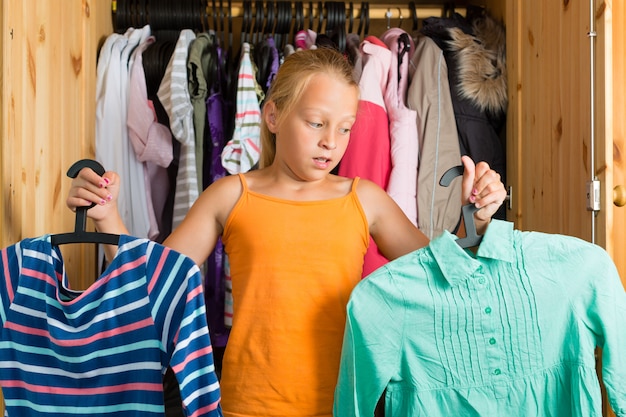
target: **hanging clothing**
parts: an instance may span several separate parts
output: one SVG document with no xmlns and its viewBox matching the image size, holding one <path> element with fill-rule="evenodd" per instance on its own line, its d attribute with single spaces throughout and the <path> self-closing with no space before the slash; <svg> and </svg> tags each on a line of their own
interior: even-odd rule
<svg viewBox="0 0 626 417">
<path fill-rule="evenodd" d="M 257 84 L 261 87 L 264 97 L 267 93 L 275 77 L 280 65 L 280 55 L 276 46 L 276 42 L 273 36 L 266 36 L 252 48 L 252 58 L 257 70 L 255 71 Z"/>
<path fill-rule="evenodd" d="M 459 222 L 461 210 L 461 178 L 456 179 L 447 187 L 441 186 L 438 182 L 447 170 L 461 164 L 461 154 L 450 89 L 447 64 L 443 52 L 431 38 L 422 35 L 415 38 L 415 48 L 408 73 L 411 80 L 407 94 L 408 107 L 415 110 L 417 115 L 416 123 L 420 142 L 417 188 L 417 207 L 418 227 L 430 240 L 446 230 L 453 232 Z"/>
<path fill-rule="evenodd" d="M 406 100 L 409 81 L 409 67 L 410 57 L 414 49 L 414 44 L 408 33 L 399 28 L 389 28 L 380 38 L 387 46 L 391 52 L 391 60 L 384 97 L 389 119 L 390 148 L 391 162 L 392 166 L 390 172 L 387 192 L 403 211 L 410 221 L 417 227 L 417 185 L 419 150 L 419 142 L 415 110 L 408 108 Z"/>
<path fill-rule="evenodd" d="M 180 143 L 174 139 L 170 129 L 169 117 L 157 95 L 160 85 L 175 47 L 176 39 L 164 41 L 156 39 L 154 43 L 145 49 L 142 55 L 142 60 L 146 84 L 147 96 L 159 124 L 166 127 L 169 134 L 169 140 L 172 153 L 172 161 L 166 169 L 162 169 L 151 164 L 146 164 L 150 173 L 151 183 L 155 185 L 151 189 L 154 206 L 160 208 L 154 212 L 158 214 L 159 236 L 152 240 L 162 243 L 172 231 L 174 199 L 174 194 L 180 149 Z"/>
<path fill-rule="evenodd" d="M 187 62 L 188 76 L 188 89 L 193 110 L 193 121 L 195 140 L 195 155 L 197 182 L 200 192 L 205 188 L 203 179 L 204 153 L 205 138 L 208 136 L 205 131 L 207 116 L 207 112 L 206 101 L 210 91 L 210 86 L 216 77 L 218 64 L 215 42 L 216 38 L 214 34 L 204 33 L 200 33 L 191 43 L 189 47 L 189 54 Z"/>
<path fill-rule="evenodd" d="M 353 181 L 351 192 L 343 197 L 320 201 L 291 201 L 256 193 L 248 189 L 245 176 L 239 174 L 243 190 L 224 227 L 223 240 L 230 262 L 234 308 L 234 322 L 224 356 L 221 381 L 224 412 L 226 417 L 273 416 L 304 416 L 331 417 L 334 387 L 336 383 L 345 319 L 345 307 L 351 291 L 361 278 L 361 268 L 368 241 L 368 224 L 356 193 L 359 178 Z"/>
<path fill-rule="evenodd" d="M 391 168 L 389 120 L 384 101 L 384 96 L 391 63 L 391 52 L 381 40 L 373 36 L 369 36 L 361 42 L 361 53 L 363 66 L 359 82 L 360 97 L 356 120 L 352 128 L 350 139 L 344 155 L 338 167 L 338 174 L 347 178 L 361 177 L 372 181 L 385 190 L 387 190 Z M 371 237 L 370 242 L 364 261 L 363 276 L 367 275 L 388 261 L 381 253 Z"/>
<path fill-rule="evenodd" d="M 93 417 L 116 415 L 144 417 L 164 415 L 162 376 L 167 366 L 171 366 L 178 379 L 187 416 L 222 417 L 219 385 L 214 370 L 213 356 L 206 319 L 200 271 L 192 260 L 157 243 L 128 236 L 121 236 L 117 253 L 100 278 L 85 291 L 71 291 L 60 249 L 51 245 L 50 235 L 23 240 L 0 251 L 0 322 L 0 381 L 8 416 L 65 416 L 88 415 Z"/>
<path fill-rule="evenodd" d="M 506 184 L 506 155 L 503 140 L 500 136 L 505 123 L 507 100 L 507 88 L 504 27 L 485 13 L 475 16 L 471 14 L 466 18 L 456 13 L 453 17 L 447 18 L 430 17 L 425 19 L 421 32 L 435 41 L 444 52 L 447 63 L 450 89 L 459 138 L 461 155 L 469 155 L 475 162 L 486 161 L 500 176 Z M 494 216 L 505 220 L 505 209 L 503 205 Z"/>
<path fill-rule="evenodd" d="M 261 150 L 260 128 L 261 124 L 261 109 L 260 104 L 264 98 L 263 88 L 257 83 L 257 69 L 252 59 L 252 46 L 246 42 L 242 45 L 240 53 L 240 61 L 237 80 L 234 129 L 232 137 L 223 148 L 221 155 L 221 164 L 230 174 L 245 173 L 257 166 L 260 160 Z M 232 282 L 230 271 L 230 263 L 227 253 L 224 257 L 225 285 L 224 322 L 227 327 L 232 326 L 233 315 Z"/>
<path fill-rule="evenodd" d="M 385 391 L 385 416 L 453 416 L 602 416 L 602 397 L 596 371 L 595 349 L 600 346 L 603 352 L 602 375 L 611 404 L 618 416 L 626 416 L 626 296 L 613 261 L 602 248 L 573 237 L 515 230 L 512 223 L 493 219 L 475 255 L 459 247 L 453 235 L 446 231 L 424 248 L 394 260 L 362 281 L 354 290 L 349 303 L 344 348 L 335 400 L 335 416 L 371 416 L 380 396 Z"/>
<path fill-rule="evenodd" d="M 166 183 L 157 183 L 166 175 L 166 169 L 173 160 L 172 139 L 169 127 L 159 123 L 157 117 L 153 103 L 148 97 L 143 62 L 143 52 L 156 41 L 153 36 L 149 36 L 145 41 L 136 47 L 133 53 L 133 63 L 130 69 L 127 121 L 128 137 L 137 159 L 143 166 L 143 175 L 145 186 L 145 194 L 150 226 L 147 237 L 154 240 L 159 236 L 161 229 L 159 222 L 161 221 L 164 203 L 164 199 L 160 195 Z M 157 184 L 158 189 L 153 197 L 153 184 Z"/>
<path fill-rule="evenodd" d="M 209 185 L 226 175 L 226 171 L 221 162 L 221 155 L 225 142 L 226 119 L 228 110 L 228 104 L 224 98 L 222 88 L 225 84 L 222 79 L 226 77 L 225 57 L 226 53 L 222 48 L 215 46 L 217 55 L 216 60 L 220 63 L 215 72 L 216 76 L 211 83 L 208 97 L 206 101 L 208 133 L 205 145 L 205 168 L 207 172 L 205 184 Z M 221 236 L 216 242 L 214 249 L 207 260 L 205 274 L 205 298 L 207 305 L 208 320 L 211 331 L 213 347 L 226 347 L 231 322 L 227 323 L 226 313 L 227 309 L 226 302 L 226 276 L 224 272 L 224 251 Z"/>
<path fill-rule="evenodd" d="M 231 174 L 250 171 L 260 160 L 260 136 L 261 114 L 260 102 L 264 99 L 264 95 L 261 87 L 256 80 L 256 70 L 251 57 L 251 45 L 245 42 L 242 47 L 237 87 L 235 125 L 233 136 L 224 147 L 221 157 L 224 168 Z"/>
<path fill-rule="evenodd" d="M 150 36 L 150 28 L 147 26 L 139 29 L 130 28 L 124 35 L 114 34 L 108 36 L 100 52 L 97 69 L 96 102 L 96 117 L 95 148 L 96 159 L 108 170 L 119 173 L 122 183 L 117 204 L 121 216 L 131 235 L 141 237 L 148 237 L 150 226 L 142 162 L 138 161 L 128 137 L 127 121 L 128 101 L 128 87 L 129 71 L 132 65 L 130 57 L 135 48 Z"/>
<path fill-rule="evenodd" d="M 157 93 L 160 101 L 169 117 L 170 128 L 175 139 L 180 142 L 180 152 L 178 170 L 176 178 L 174 210 L 173 214 L 172 231 L 180 224 L 199 195 L 198 177 L 196 172 L 195 149 L 195 136 L 193 122 L 193 108 L 188 89 L 187 66 L 189 47 L 196 36 L 194 32 L 188 29 L 183 29 L 180 34 L 171 58 L 169 62 Z"/>
</svg>

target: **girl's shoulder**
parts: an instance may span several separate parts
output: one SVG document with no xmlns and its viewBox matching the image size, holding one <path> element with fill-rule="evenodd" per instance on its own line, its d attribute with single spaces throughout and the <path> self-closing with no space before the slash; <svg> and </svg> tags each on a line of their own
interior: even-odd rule
<svg viewBox="0 0 626 417">
<path fill-rule="evenodd" d="M 201 194 L 195 205 L 201 206 L 204 210 L 208 210 L 215 213 L 217 217 L 223 221 L 228 215 L 240 197 L 243 191 L 243 186 L 239 175 L 228 175 L 215 181 L 204 190 Z"/>
<path fill-rule="evenodd" d="M 372 221 L 379 213 L 383 213 L 396 203 L 393 200 L 386 191 L 373 181 L 362 178 L 360 178 L 356 185 L 356 192 L 358 199 L 366 214 L 369 220 Z"/>
<path fill-rule="evenodd" d="M 384 189 L 374 182 L 370 180 L 363 178 L 355 178 L 356 184 L 356 191 L 360 198 L 380 198 L 381 194 L 387 195 Z"/>
</svg>

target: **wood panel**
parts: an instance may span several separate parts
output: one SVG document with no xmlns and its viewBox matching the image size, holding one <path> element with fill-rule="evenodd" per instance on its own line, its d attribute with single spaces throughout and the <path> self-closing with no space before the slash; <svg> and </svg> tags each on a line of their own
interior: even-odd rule
<svg viewBox="0 0 626 417">
<path fill-rule="evenodd" d="M 537 2 L 515 1 L 519 53 L 514 58 L 518 66 L 513 68 L 513 75 L 518 77 L 513 104 L 519 106 L 511 116 L 518 119 L 508 125 L 513 126 L 515 161 L 510 169 L 516 169 L 514 188 L 514 209 L 513 218 L 518 228 L 573 235 L 590 241 L 591 234 L 591 213 L 586 209 L 585 184 L 590 176 L 589 155 L 590 150 L 589 103 L 589 69 L 588 10 L 586 2 Z"/>
<path fill-rule="evenodd" d="M 610 105 L 612 120 L 606 122 L 612 127 L 613 131 L 609 138 L 613 142 L 611 146 L 614 170 L 613 175 L 614 181 L 613 185 L 626 186 L 626 28 L 626 4 L 620 0 L 613 0 L 612 5 L 612 46 L 611 50 L 612 62 L 612 83 L 613 99 Z M 611 234 L 607 242 L 611 242 L 610 252 L 616 262 L 625 288 L 626 288 L 626 207 L 615 208 L 609 201 L 608 207 L 612 207 L 615 209 L 614 222 L 610 229 Z M 613 198 L 609 190 L 608 194 Z"/>
<path fill-rule="evenodd" d="M 623 26 L 626 21 L 626 8 L 623 1 L 606 2 L 606 6 L 601 15 L 602 33 L 608 41 L 600 44 L 602 48 L 598 51 L 599 59 L 607 63 L 601 76 L 606 82 L 600 86 L 602 93 L 602 109 L 598 113 L 601 144 L 598 145 L 603 152 L 599 169 L 599 173 L 605 185 L 602 190 L 602 206 L 603 214 L 600 218 L 599 235 L 599 244 L 606 248 L 613 258 L 617 266 L 626 289 L 626 207 L 616 207 L 613 203 L 614 198 L 613 189 L 618 186 L 626 187 L 626 116 L 626 64 L 625 60 L 626 52 L 626 31 Z"/>
<path fill-rule="evenodd" d="M 3 219 L 0 232 L 0 243 L 3 247 L 27 237 L 73 230 L 75 216 L 64 206 L 70 181 L 64 173 L 75 160 L 94 156 L 95 104 L 95 76 L 98 45 L 105 34 L 111 33 L 110 3 L 75 0 L 50 0 L 45 2 L 36 0 L 7 0 L 2 3 L 4 41 L 2 75 L 5 81 L 2 93 L 2 157 L 0 163 Z M 86 286 L 94 277 L 93 247 L 88 245 L 73 245 L 62 248 L 72 284 L 80 288 Z"/>
</svg>

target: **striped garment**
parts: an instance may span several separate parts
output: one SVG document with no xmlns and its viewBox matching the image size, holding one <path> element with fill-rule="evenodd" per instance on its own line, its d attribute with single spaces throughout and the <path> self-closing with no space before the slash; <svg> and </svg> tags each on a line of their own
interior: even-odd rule
<svg viewBox="0 0 626 417">
<path fill-rule="evenodd" d="M 196 37 L 195 33 L 189 29 L 183 29 L 180 33 L 173 53 L 167 66 L 157 93 L 159 99 L 169 118 L 171 132 L 176 140 L 181 143 L 178 170 L 176 179 L 172 230 L 180 224 L 199 195 L 198 175 L 196 171 L 196 157 L 195 132 L 193 122 L 193 108 L 188 88 L 187 67 L 189 47 Z"/>
<path fill-rule="evenodd" d="M 222 416 L 219 385 L 215 372 L 199 269 L 189 258 L 152 241 L 121 235 L 117 254 L 102 276 L 85 291 L 68 290 L 68 280 L 60 251 L 50 243 L 50 236 L 46 235 L 35 239 L 25 239 L 0 251 L 0 272 L 3 278 L 0 285 L 0 382 L 4 396 L 7 415 L 12 417 L 27 416 L 164 416 L 162 376 L 169 364 L 173 368 L 179 382 L 186 416 Z"/>
<path fill-rule="evenodd" d="M 255 75 L 257 71 L 251 57 L 251 45 L 243 42 L 240 66 L 238 74 L 238 81 L 236 99 L 236 106 L 235 125 L 232 139 L 225 145 L 221 155 L 222 166 L 231 174 L 244 173 L 250 170 L 260 161 L 260 140 L 261 108 L 260 103 L 264 98 L 263 90 L 257 82 Z"/>
</svg>

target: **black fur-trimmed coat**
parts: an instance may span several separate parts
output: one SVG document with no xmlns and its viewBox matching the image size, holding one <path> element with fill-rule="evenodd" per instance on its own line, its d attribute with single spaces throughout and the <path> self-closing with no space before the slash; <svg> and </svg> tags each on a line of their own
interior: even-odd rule
<svg viewBox="0 0 626 417">
<path fill-rule="evenodd" d="M 425 19 L 421 32 L 435 41 L 443 51 L 448 68 L 448 77 L 459 138 L 461 154 L 470 156 L 476 162 L 485 161 L 502 176 L 502 180 L 506 185 L 506 156 L 504 142 L 504 131 L 507 103 L 507 87 L 505 41 L 505 33 L 503 25 L 492 18 L 482 9 L 468 9 L 467 18 L 459 14 L 444 18 L 434 17 Z M 494 217 L 505 219 L 503 207 Z"/>
</svg>

